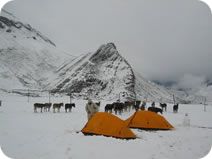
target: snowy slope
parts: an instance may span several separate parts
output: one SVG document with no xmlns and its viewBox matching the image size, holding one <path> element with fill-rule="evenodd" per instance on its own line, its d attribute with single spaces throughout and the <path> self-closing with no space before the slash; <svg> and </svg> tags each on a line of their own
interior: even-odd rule
<svg viewBox="0 0 212 159">
<path fill-rule="evenodd" d="M 51 75 L 55 69 L 63 63 L 65 58 L 67 58 L 64 53 L 61 57 L 62 52 L 56 49 L 55 44 L 50 40 L 34 29 L 28 24 L 23 24 L 23 23 L 0 16 L 0 65 L 1 63 L 0 72 L 0 87 L 3 89 L 8 89 L 27 88 L 25 87 L 32 88 L 41 89 L 45 85 L 45 81 L 47 77 Z"/>
<path fill-rule="evenodd" d="M 184 102 L 184 93 L 181 94 L 174 92 L 171 91 L 162 86 L 156 84 L 143 78 L 139 73 L 135 73 L 136 75 L 136 81 L 135 90 L 138 98 L 142 99 L 146 99 L 147 101 L 151 101 L 166 102 L 173 103 L 173 94 L 175 94 L 176 102 Z"/>
<path fill-rule="evenodd" d="M 73 60 L 69 61 L 59 68 L 56 72 L 56 77 L 49 79 L 50 82 L 47 88 L 53 91 L 53 92 L 72 93 L 77 96 L 85 96 L 94 98 L 98 99 L 112 99 L 116 100 L 120 98 L 123 99 L 147 99 L 152 101 L 169 102 L 173 102 L 173 93 L 164 87 L 158 85 L 145 79 L 131 67 L 131 66 L 119 53 L 116 47 L 113 43 L 109 43 L 99 47 L 99 48 L 96 52 L 83 55 Z M 177 93 L 176 98 L 176 102 L 184 102 L 183 95 Z"/>
<path fill-rule="evenodd" d="M 207 100 L 206 103 L 208 103 L 212 104 L 212 85 L 207 85 L 209 86 L 204 87 L 197 92 L 197 94 L 202 96 L 207 98 L 205 99 Z"/>
<path fill-rule="evenodd" d="M 194 91 L 187 91 L 188 96 L 187 96 L 186 100 L 187 98 L 187 101 L 191 101 L 191 103 L 195 103 L 208 104 L 212 104 L 212 86 L 210 85 L 208 86 L 205 85 L 201 86 L 198 90 Z"/>
<path fill-rule="evenodd" d="M 206 89 L 202 89 L 194 95 L 186 92 L 169 89 L 144 79 L 141 75 L 134 70 L 124 57 L 123 58 L 113 43 L 104 44 L 95 52 L 82 55 L 76 58 L 65 54 L 56 48 L 54 43 L 28 24 L 25 24 L 17 20 L 17 18 L 10 13 L 4 12 L 4 17 L 0 15 L 0 89 L 6 91 L 10 91 L 13 89 L 28 89 L 51 90 L 56 93 L 74 93 L 75 96 L 80 97 L 90 97 L 98 99 L 112 99 L 116 100 L 120 98 L 123 99 L 127 98 L 130 99 L 145 99 L 163 102 L 173 102 L 173 94 L 175 94 L 176 102 L 184 102 L 202 103 L 204 94 L 207 98 L 211 88 Z"/>
<path fill-rule="evenodd" d="M 51 82 L 48 87 L 52 90 L 56 92 L 65 92 L 69 93 L 69 92 L 84 96 L 93 97 L 91 98 L 96 98 L 119 99 L 119 92 L 127 92 L 129 97 L 133 98 L 135 97 L 134 86 L 134 73 L 131 67 L 125 59 L 121 56 L 117 50 L 115 45 L 112 43 L 107 43 L 109 44 L 102 45 L 97 51 L 93 53 L 89 53 L 67 63 L 57 70 L 57 76 L 54 80 L 50 80 Z"/>
<path fill-rule="evenodd" d="M 33 113 L 33 103 L 48 101 L 48 97 L 36 98 L 30 98 L 30 102 L 27 102 L 26 97 L 5 95 L 1 94 L 1 98 L 4 104 L 0 108 L 0 144 L 5 154 L 14 159 L 26 159 L 24 158 L 36 159 L 40 158 L 45 159 L 84 159 L 88 158 L 97 159 L 159 159 L 199 159 L 206 155 L 209 151 L 212 143 L 212 115 L 212 106 L 207 106 L 207 111 L 204 113 L 202 105 L 180 105 L 179 109 L 179 113 L 172 113 L 172 104 L 168 104 L 167 112 L 164 112 L 163 116 L 176 128 L 170 131 L 148 131 L 133 129 L 132 130 L 138 138 L 134 140 L 124 140 L 101 136 L 85 136 L 81 133 L 75 133 L 84 127 L 87 121 L 87 116 L 85 110 L 85 105 L 87 101 L 75 100 L 76 106 L 71 113 L 66 113 L 63 106 L 60 113 L 45 112 L 43 113 Z M 50 102 L 69 102 L 69 98 L 64 96 L 65 97 L 52 97 Z M 191 127 L 186 127 L 183 123 L 185 113 L 189 113 Z M 125 112 L 121 115 L 118 116 L 124 120 L 133 114 L 134 110 L 129 111 L 131 112 Z M 104 111 L 104 105 L 111 101 L 101 101 L 100 111 Z M 148 107 L 151 103 L 147 103 Z M 112 122 L 110 126 L 114 126 Z"/>
</svg>

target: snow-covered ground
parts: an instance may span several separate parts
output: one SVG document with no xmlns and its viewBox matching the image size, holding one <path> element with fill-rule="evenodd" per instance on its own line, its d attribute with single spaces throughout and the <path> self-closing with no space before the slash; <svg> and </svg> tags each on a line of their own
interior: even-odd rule
<svg viewBox="0 0 212 159">
<path fill-rule="evenodd" d="M 81 133 L 75 133 L 81 130 L 86 123 L 87 119 L 85 108 L 86 101 L 80 100 L 74 100 L 76 106 L 71 113 L 65 113 L 64 108 L 61 111 L 61 113 L 54 113 L 50 112 L 38 113 L 33 113 L 33 103 L 38 102 L 48 102 L 48 96 L 40 98 L 30 98 L 28 102 L 26 97 L 4 94 L 0 94 L 0 100 L 2 100 L 2 107 L 0 107 L 0 144 L 5 154 L 10 157 L 16 159 L 83 159 L 87 158 L 98 159 L 115 159 L 119 158 L 124 159 L 134 158 L 153 159 L 196 159 L 201 158 L 207 154 L 210 148 L 212 141 L 212 106 L 208 105 L 205 113 L 202 105 L 180 105 L 178 114 L 172 114 L 172 104 L 168 104 L 168 111 L 164 115 L 167 120 L 176 128 L 171 131 L 145 131 L 133 129 L 138 138 L 134 140 L 124 140 L 101 136 L 85 136 Z M 52 97 L 50 102 L 69 102 L 69 97 Z M 189 128 L 182 125 L 185 113 L 188 113 L 191 123 Z M 127 119 L 135 111 L 132 111 L 119 116 L 123 119 Z M 111 102 L 101 102 L 101 111 L 103 111 L 104 105 Z"/>
</svg>

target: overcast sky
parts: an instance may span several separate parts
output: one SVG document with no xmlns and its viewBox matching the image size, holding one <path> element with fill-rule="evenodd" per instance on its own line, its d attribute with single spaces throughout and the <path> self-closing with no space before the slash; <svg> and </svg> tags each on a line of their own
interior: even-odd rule
<svg viewBox="0 0 212 159">
<path fill-rule="evenodd" d="M 4 8 L 18 17 L 23 21 L 30 24 L 35 28 L 51 39 L 61 49 L 70 54 L 77 55 L 84 53 L 96 51 L 101 44 L 110 42 L 114 42 L 120 52 L 130 63 L 133 67 L 145 77 L 151 80 L 170 81 L 180 81 L 189 75 L 189 77 L 199 78 L 204 79 L 209 77 L 212 82 L 212 18 L 209 7 L 205 4 L 196 0 L 15 0 L 7 4 Z"/>
</svg>

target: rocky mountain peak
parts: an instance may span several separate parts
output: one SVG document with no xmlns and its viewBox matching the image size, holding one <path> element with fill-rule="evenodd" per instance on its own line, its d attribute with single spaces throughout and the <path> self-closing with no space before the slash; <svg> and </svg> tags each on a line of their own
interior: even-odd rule
<svg viewBox="0 0 212 159">
<path fill-rule="evenodd" d="M 91 61 L 97 63 L 95 62 L 100 62 L 105 60 L 109 60 L 107 59 L 113 56 L 115 59 L 115 55 L 116 57 L 119 56 L 118 52 L 114 43 L 107 43 L 109 44 L 105 44 L 99 47 L 99 49 L 92 55 L 90 59 Z"/>
<path fill-rule="evenodd" d="M 7 17 L 0 16 L 0 67 L 0 90 L 10 91 L 15 88 L 28 89 L 30 88 L 44 90 L 50 90 L 54 93 L 59 93 L 72 94 L 77 97 L 84 97 L 86 96 L 91 98 L 109 100 L 116 100 L 120 98 L 130 99 L 145 99 L 164 102 L 172 102 L 174 93 L 177 101 L 185 102 L 183 100 L 187 95 L 183 93 L 170 90 L 146 80 L 136 72 L 127 61 L 119 52 L 114 43 L 109 43 L 101 45 L 95 52 L 79 56 L 74 58 L 66 55 L 61 56 L 62 52 L 56 48 L 54 43 L 43 35 L 38 31 L 32 28 L 29 24 L 25 24 L 21 22 L 11 14 L 12 19 Z M 208 81 L 208 91 L 212 90 Z M 125 97 L 122 96 L 124 93 Z"/>
<path fill-rule="evenodd" d="M 54 92 L 60 92 L 73 93 L 91 97 L 92 98 L 102 98 L 109 99 L 111 98 L 118 99 L 120 92 L 125 92 L 129 97 L 134 98 L 135 96 L 134 88 L 135 84 L 135 79 L 133 71 L 131 67 L 127 61 L 120 55 L 116 47 L 113 43 L 109 43 L 100 46 L 96 52 L 87 54 L 80 58 L 72 61 L 71 63 L 65 64 L 60 68 L 58 72 L 58 76 L 55 81 L 53 81 L 50 85 Z"/>
</svg>

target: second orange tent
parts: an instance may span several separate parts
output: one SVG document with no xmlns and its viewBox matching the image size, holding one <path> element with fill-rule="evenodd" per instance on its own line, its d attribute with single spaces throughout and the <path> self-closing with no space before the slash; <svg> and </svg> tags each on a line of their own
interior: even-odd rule
<svg viewBox="0 0 212 159">
<path fill-rule="evenodd" d="M 173 128 L 174 128 L 164 117 L 156 113 L 148 111 L 137 111 L 129 118 L 125 121 L 127 126 L 131 128 L 136 128 L 150 130 L 169 130 Z"/>
</svg>

